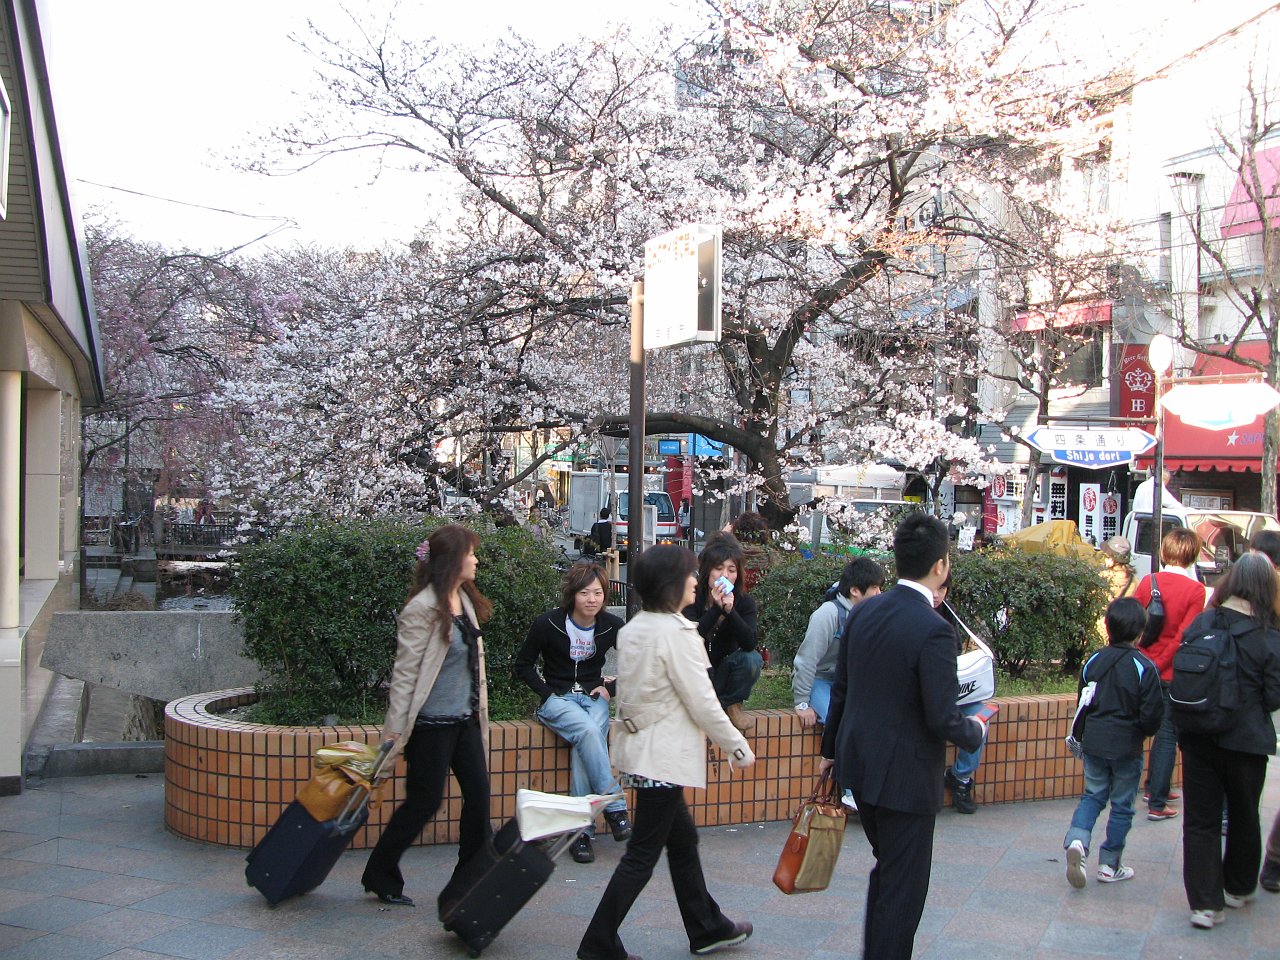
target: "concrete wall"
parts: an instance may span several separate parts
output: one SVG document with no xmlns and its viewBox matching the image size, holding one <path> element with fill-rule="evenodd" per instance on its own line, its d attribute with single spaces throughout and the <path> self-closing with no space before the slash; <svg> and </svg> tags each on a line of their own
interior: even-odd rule
<svg viewBox="0 0 1280 960">
<path fill-rule="evenodd" d="M 152 612 L 68 612 L 55 614 L 40 665 L 63 675 L 166 702 L 198 693 L 255 684 L 258 678 L 257 666 L 242 656 L 243 632 L 235 613 L 221 611 L 160 611 Z"/>
</svg>

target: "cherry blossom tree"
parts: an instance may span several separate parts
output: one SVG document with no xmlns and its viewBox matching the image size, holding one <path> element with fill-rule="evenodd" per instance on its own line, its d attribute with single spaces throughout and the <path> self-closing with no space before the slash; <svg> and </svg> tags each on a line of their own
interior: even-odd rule
<svg viewBox="0 0 1280 960">
<path fill-rule="evenodd" d="M 235 398 L 254 407 L 264 449 L 278 436 L 342 428 L 348 463 L 364 462 L 359 483 L 316 447 L 309 488 L 315 497 L 371 507 L 429 496 L 424 484 L 450 445 L 485 446 L 501 430 L 558 427 L 569 435 L 624 429 L 627 296 L 645 239 L 687 221 L 724 226 L 723 341 L 651 356 L 649 431 L 699 433 L 739 451 L 766 500 L 761 509 L 779 526 L 791 516 L 785 479 L 791 468 L 838 455 L 983 470 L 984 450 L 938 425 L 967 411 L 939 375 L 977 362 L 977 331 L 938 297 L 940 250 L 965 265 L 986 245 L 1017 243 L 996 202 L 1036 190 L 1037 165 L 1048 161 L 1057 132 L 1094 112 L 1078 64 L 1045 62 L 1040 41 L 1052 29 L 1052 8 L 1037 0 L 881 5 L 839 0 L 726 3 L 718 28 L 702 37 L 637 37 L 625 30 L 545 50 L 514 37 L 482 51 L 447 49 L 428 38 L 398 35 L 394 20 L 355 19 L 350 31 L 316 29 L 305 41 L 324 79 L 314 113 L 274 132 L 294 167 L 359 150 L 451 183 L 456 206 L 380 287 L 381 307 L 350 324 L 320 320 L 324 338 L 286 332 L 267 354 L 270 377 Z M 341 356 L 324 367 L 324 381 L 281 403 L 277 420 L 267 425 L 264 394 L 322 347 Z M 493 492 L 510 478 L 481 477 L 478 486 Z M 278 489 L 283 474 L 272 473 L 259 486 Z M 325 406 L 314 394 L 327 388 L 336 402 Z M 372 460 L 386 477 L 370 487 Z"/>
<path fill-rule="evenodd" d="M 122 480 L 132 451 L 132 466 L 158 470 L 160 490 L 191 485 L 203 489 L 204 471 L 213 450 L 225 448 L 236 433 L 231 412 L 211 398 L 235 366 L 237 356 L 263 338 L 263 324 L 279 307 L 263 299 L 228 254 L 206 254 L 188 250 L 171 250 L 135 239 L 100 215 L 86 222 L 86 238 L 104 365 L 103 403 L 86 412 L 83 424 L 82 471 L 120 471 Z"/>
</svg>

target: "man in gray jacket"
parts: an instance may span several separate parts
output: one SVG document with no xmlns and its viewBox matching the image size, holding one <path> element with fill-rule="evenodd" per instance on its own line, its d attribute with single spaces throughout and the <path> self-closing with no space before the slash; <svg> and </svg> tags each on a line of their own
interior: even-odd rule
<svg viewBox="0 0 1280 960">
<path fill-rule="evenodd" d="M 849 613 L 858 603 L 881 592 L 885 579 L 885 572 L 881 565 L 867 556 L 861 556 L 846 565 L 837 584 L 835 597 L 825 602 L 811 615 L 806 634 L 793 660 L 793 703 L 803 726 L 807 728 L 826 720 L 833 682 L 836 674 L 840 642 Z"/>
</svg>

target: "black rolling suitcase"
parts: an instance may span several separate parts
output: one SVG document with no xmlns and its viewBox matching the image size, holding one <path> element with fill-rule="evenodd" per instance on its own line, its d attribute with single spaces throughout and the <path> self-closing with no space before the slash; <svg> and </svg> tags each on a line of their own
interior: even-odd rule
<svg viewBox="0 0 1280 960">
<path fill-rule="evenodd" d="M 491 844 L 462 866 L 439 896 L 440 916 L 446 929 L 456 933 L 467 946 L 471 957 L 478 957 L 544 884 L 555 869 L 554 860 L 541 843 L 521 841 L 516 819 L 510 819 L 495 835 Z"/>
<path fill-rule="evenodd" d="M 323 882 L 351 841 L 354 833 L 367 822 L 370 788 L 357 786 L 340 815 L 328 821 L 317 821 L 298 800 L 292 801 L 269 831 L 248 855 L 245 873 L 247 883 L 260 891 L 272 907 L 287 899 L 310 892 Z M 383 743 L 372 785 L 376 787 L 381 781 L 381 770 L 389 749 L 389 744 Z"/>
<path fill-rule="evenodd" d="M 478 957 L 544 884 L 555 869 L 555 861 L 578 837 L 595 816 L 595 812 L 618 795 L 583 798 L 563 798 L 533 791 L 519 790 L 517 805 L 564 802 L 585 804 L 591 811 L 584 821 L 551 834 L 546 828 L 535 830 L 543 839 L 523 841 L 519 821 L 515 818 L 507 821 L 486 847 L 458 868 L 438 897 L 439 916 L 446 930 L 454 932 L 464 941 L 472 958 Z"/>
</svg>

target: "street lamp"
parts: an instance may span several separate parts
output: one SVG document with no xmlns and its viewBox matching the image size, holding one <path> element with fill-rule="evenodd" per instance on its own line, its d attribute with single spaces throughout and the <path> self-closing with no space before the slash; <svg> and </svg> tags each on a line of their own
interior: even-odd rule
<svg viewBox="0 0 1280 960">
<path fill-rule="evenodd" d="M 1171 368 L 1173 359 L 1173 343 L 1169 337 L 1163 334 L 1157 334 L 1150 341 L 1147 352 L 1148 360 L 1155 377 L 1154 393 L 1155 409 L 1155 442 L 1152 523 L 1151 571 L 1154 575 L 1160 568 L 1160 546 L 1162 539 L 1162 508 L 1164 493 L 1164 419 L 1161 398 L 1162 381 Z"/>
</svg>

